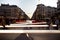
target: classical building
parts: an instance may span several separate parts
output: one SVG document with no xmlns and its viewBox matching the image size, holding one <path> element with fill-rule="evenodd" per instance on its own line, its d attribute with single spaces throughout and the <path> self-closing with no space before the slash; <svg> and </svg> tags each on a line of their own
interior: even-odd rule
<svg viewBox="0 0 60 40">
<path fill-rule="evenodd" d="M 9 17 L 7 18 L 17 19 L 19 17 L 17 17 L 19 14 L 19 8 L 15 5 L 11 5 L 11 6 L 8 4 L 1 4 L 0 9 L 0 16 Z"/>
<path fill-rule="evenodd" d="M 57 11 L 56 15 L 60 20 L 60 0 L 58 0 L 57 5 Z"/>
<path fill-rule="evenodd" d="M 19 9 L 19 19 L 24 20 L 29 20 L 30 19 L 20 7 Z"/>
<path fill-rule="evenodd" d="M 10 19 L 11 23 L 14 23 L 18 20 L 24 20 L 24 21 L 28 19 L 29 19 L 29 18 L 22 9 L 15 5 L 3 4 L 1 4 L 0 9 L 0 23 L 2 23 L 2 19 L 4 19 L 2 18 L 3 16 L 5 21 L 5 19 Z"/>
<path fill-rule="evenodd" d="M 56 13 L 57 9 L 58 8 L 47 6 L 46 6 L 42 4 L 38 4 L 36 9 L 33 15 L 32 19 L 38 20 L 46 18 L 50 18 Z"/>
<path fill-rule="evenodd" d="M 15 5 L 3 4 L 1 4 L 0 9 L 0 18 L 2 16 L 12 19 L 30 19 L 28 17 L 23 10 Z"/>
</svg>

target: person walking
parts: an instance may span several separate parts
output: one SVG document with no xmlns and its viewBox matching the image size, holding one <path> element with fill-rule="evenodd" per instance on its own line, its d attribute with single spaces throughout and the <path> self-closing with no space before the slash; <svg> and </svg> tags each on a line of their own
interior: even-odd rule
<svg viewBox="0 0 60 40">
<path fill-rule="evenodd" d="M 9 29 L 5 27 L 6 23 L 5 18 L 6 17 L 2 16 L 2 24 L 3 28 L 1 29 Z"/>
<path fill-rule="evenodd" d="M 2 24 L 4 30 L 5 28 L 5 19 L 2 15 Z"/>
<path fill-rule="evenodd" d="M 57 26 L 56 28 L 58 31 L 59 27 L 59 19 L 57 18 L 55 18 L 55 23 Z"/>
<path fill-rule="evenodd" d="M 52 19 L 50 18 L 47 23 L 49 26 L 48 25 L 49 29 L 49 30 L 53 30 L 52 23 Z"/>
</svg>

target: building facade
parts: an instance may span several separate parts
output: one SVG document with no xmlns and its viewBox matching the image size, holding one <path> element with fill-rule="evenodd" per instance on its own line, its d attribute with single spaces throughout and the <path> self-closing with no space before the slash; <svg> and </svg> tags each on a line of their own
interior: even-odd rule
<svg viewBox="0 0 60 40">
<path fill-rule="evenodd" d="M 29 20 L 30 19 L 20 7 L 19 12 L 19 19 L 24 20 Z"/>
<path fill-rule="evenodd" d="M 58 0 L 57 5 L 57 13 L 56 14 L 59 19 L 60 19 L 60 0 Z"/>
<path fill-rule="evenodd" d="M 46 6 L 42 4 L 38 4 L 36 9 L 33 15 L 32 19 L 38 20 L 46 18 L 50 18 L 56 13 L 57 9 L 58 8 L 47 6 Z"/>
<path fill-rule="evenodd" d="M 4 16 L 11 19 L 24 19 L 28 18 L 28 17 L 23 10 L 15 5 L 3 4 L 1 4 L 0 9 L 0 16 Z"/>
<path fill-rule="evenodd" d="M 29 18 L 22 9 L 15 5 L 3 4 L 1 4 L 0 8 L 0 24 L 2 20 L 1 19 L 3 19 L 2 17 L 3 15 L 4 19 L 11 19 L 9 20 L 13 23 L 17 22 L 15 21 L 17 20 L 25 20 L 29 19 Z"/>
<path fill-rule="evenodd" d="M 16 19 L 19 13 L 17 12 L 19 12 L 18 8 L 19 9 L 16 5 L 11 5 L 11 6 L 8 4 L 1 4 L 0 9 L 0 16 L 2 16 L 7 17 L 12 19 Z"/>
</svg>

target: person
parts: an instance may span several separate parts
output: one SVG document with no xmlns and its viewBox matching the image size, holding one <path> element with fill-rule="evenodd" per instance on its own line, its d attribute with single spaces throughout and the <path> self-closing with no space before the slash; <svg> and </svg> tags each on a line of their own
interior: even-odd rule
<svg viewBox="0 0 60 40">
<path fill-rule="evenodd" d="M 4 30 L 5 28 L 5 19 L 2 15 L 2 24 Z"/>
<path fill-rule="evenodd" d="M 9 29 L 5 27 L 6 23 L 5 18 L 6 17 L 2 16 L 2 24 L 3 28 L 1 29 Z"/>
<path fill-rule="evenodd" d="M 59 19 L 57 18 L 55 18 L 55 23 L 57 26 L 57 31 L 59 28 Z"/>
<path fill-rule="evenodd" d="M 52 19 L 50 18 L 47 23 L 49 26 L 49 30 L 53 30 L 52 23 Z"/>
<path fill-rule="evenodd" d="M 23 33 L 19 35 L 15 40 L 33 40 L 32 37 L 29 37 L 25 34 L 27 33 Z"/>
<path fill-rule="evenodd" d="M 10 19 L 9 18 L 5 18 L 6 25 L 10 25 Z"/>
</svg>

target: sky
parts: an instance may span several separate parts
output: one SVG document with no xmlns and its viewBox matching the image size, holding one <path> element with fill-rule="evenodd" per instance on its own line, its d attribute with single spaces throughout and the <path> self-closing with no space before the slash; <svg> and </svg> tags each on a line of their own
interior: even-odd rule
<svg viewBox="0 0 60 40">
<path fill-rule="evenodd" d="M 4 4 L 16 5 L 22 9 L 29 17 L 32 17 L 33 14 L 36 9 L 38 3 L 39 4 L 43 4 L 47 6 L 57 7 L 57 0 L 0 0 L 0 5 L 1 3 Z"/>
</svg>

